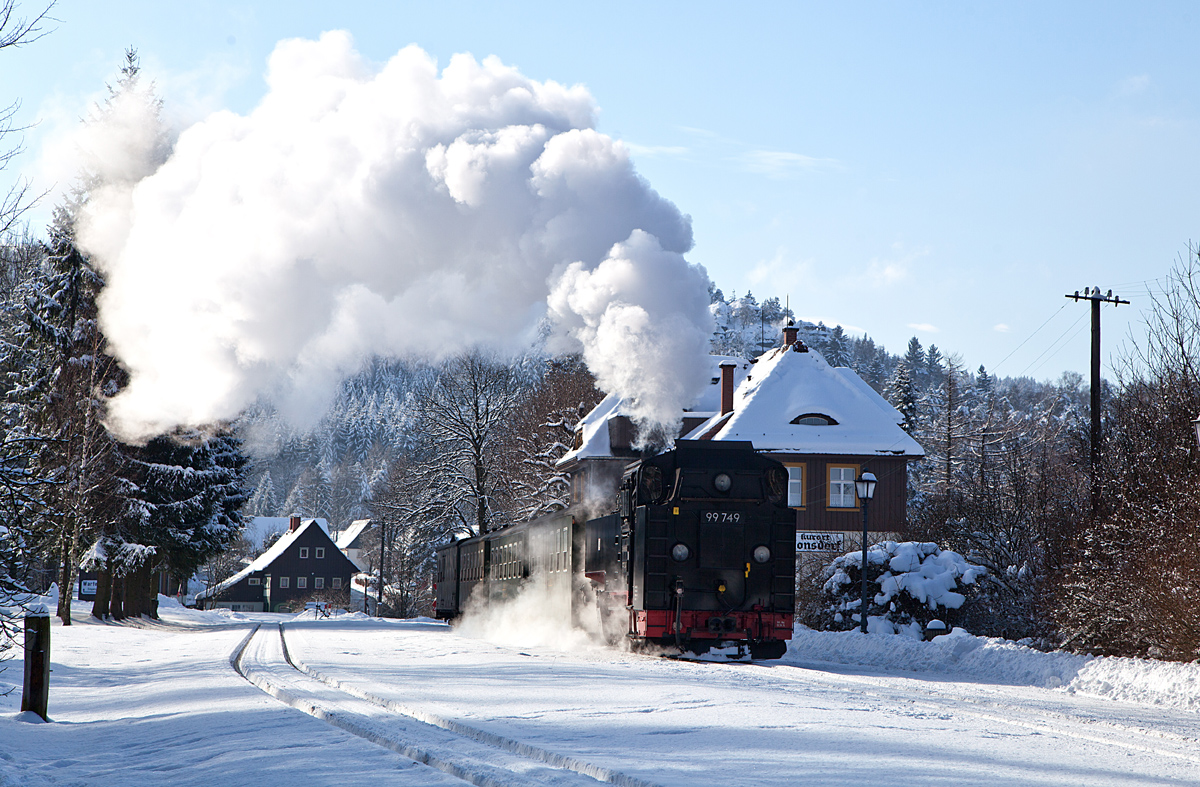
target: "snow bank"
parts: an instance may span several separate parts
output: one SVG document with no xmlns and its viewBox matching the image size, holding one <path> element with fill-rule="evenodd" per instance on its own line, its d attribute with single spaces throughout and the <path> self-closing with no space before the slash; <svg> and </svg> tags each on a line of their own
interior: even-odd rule
<svg viewBox="0 0 1200 787">
<path fill-rule="evenodd" d="M 1200 663 L 1183 664 L 1139 659 L 1083 656 L 1059 652 L 1044 653 L 1007 640 L 976 637 L 959 628 L 928 642 L 893 636 L 862 635 L 858 632 L 819 632 L 798 625 L 783 661 L 792 664 L 819 662 L 875 667 L 890 671 L 945 674 L 984 683 L 1040 687 L 1119 700 L 1196 711 L 1200 711 Z"/>
</svg>

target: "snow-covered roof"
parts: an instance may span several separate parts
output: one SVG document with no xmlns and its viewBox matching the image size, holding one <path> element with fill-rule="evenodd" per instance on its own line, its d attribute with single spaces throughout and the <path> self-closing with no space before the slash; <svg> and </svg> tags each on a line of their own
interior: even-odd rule
<svg viewBox="0 0 1200 787">
<path fill-rule="evenodd" d="M 904 417 L 849 368 L 832 368 L 819 353 L 811 349 L 805 352 L 781 347 L 762 355 L 735 390 L 733 413 L 720 425 L 718 415 L 693 430 L 686 437 L 693 440 L 708 434 L 709 439 L 751 441 L 757 450 L 768 452 L 814 454 L 925 456 L 922 447 L 900 427 Z M 824 425 L 796 424 L 791 421 L 806 415 L 825 416 L 837 423 Z"/>
<path fill-rule="evenodd" d="M 248 541 L 256 548 L 261 547 L 267 537 L 275 533 L 285 533 L 288 529 L 290 522 L 290 517 L 273 517 L 257 516 L 252 518 L 246 523 L 242 534 L 244 539 Z M 328 534 L 329 530 L 327 520 L 322 518 L 315 519 Z"/>
<path fill-rule="evenodd" d="M 312 519 L 306 519 L 293 531 L 286 532 L 265 552 L 236 574 L 196 595 L 196 601 L 206 598 L 214 597 L 253 573 L 263 571 L 304 533 L 311 527 L 316 527 L 328 535 L 324 520 Z"/>
<path fill-rule="evenodd" d="M 338 533 L 336 541 L 337 547 L 341 550 L 351 549 L 354 543 L 371 523 L 371 519 L 360 519 L 352 522 L 348 528 Z"/>
<path fill-rule="evenodd" d="M 581 420 L 577 428 L 582 430 L 582 443 L 565 454 L 557 464 L 562 465 L 578 459 L 609 458 L 614 456 L 610 440 L 609 420 L 629 414 L 625 399 L 614 394 L 609 394 Z M 711 380 L 692 405 L 681 412 L 681 416 L 708 418 L 720 412 L 720 363 L 735 363 L 734 378 L 735 387 L 754 369 L 748 360 L 734 356 L 710 356 Z"/>
</svg>

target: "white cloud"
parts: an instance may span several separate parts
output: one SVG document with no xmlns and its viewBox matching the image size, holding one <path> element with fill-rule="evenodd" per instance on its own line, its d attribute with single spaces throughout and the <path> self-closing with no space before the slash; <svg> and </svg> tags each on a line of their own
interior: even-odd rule
<svg viewBox="0 0 1200 787">
<path fill-rule="evenodd" d="M 636 156 L 650 157 L 654 158 L 659 157 L 670 157 L 686 155 L 689 151 L 689 147 L 681 146 L 655 145 L 643 145 L 631 142 L 627 140 L 623 140 L 623 144 Z"/>
<path fill-rule="evenodd" d="M 768 150 L 750 150 L 736 157 L 743 168 L 750 172 L 774 178 L 784 178 L 789 177 L 801 171 L 836 164 L 836 160 L 825 158 L 818 158 L 792 152 Z"/>
<path fill-rule="evenodd" d="M 1001 333 L 1009 333 L 1011 330 L 1009 325 L 1002 323 L 994 325 L 993 330 Z"/>
<path fill-rule="evenodd" d="M 930 333 L 937 333 L 941 330 L 937 326 L 927 323 L 910 323 L 906 326 L 919 332 Z"/>
<path fill-rule="evenodd" d="M 1152 87 L 1153 83 L 1149 75 L 1143 74 L 1141 75 L 1131 76 L 1121 80 L 1115 85 L 1115 94 L 1119 97 L 1132 97 L 1146 92 Z"/>
<path fill-rule="evenodd" d="M 870 260 L 865 274 L 868 281 L 875 286 L 882 287 L 894 285 L 908 277 L 913 263 L 921 258 L 929 255 L 931 251 L 929 246 L 908 250 L 905 243 L 897 241 L 892 244 L 892 253 L 886 256 L 875 257 Z"/>
<path fill-rule="evenodd" d="M 756 286 L 765 281 L 776 281 L 789 273 L 789 264 L 785 255 L 785 251 L 781 246 L 769 260 L 758 260 L 747 275 L 750 286 Z"/>
</svg>

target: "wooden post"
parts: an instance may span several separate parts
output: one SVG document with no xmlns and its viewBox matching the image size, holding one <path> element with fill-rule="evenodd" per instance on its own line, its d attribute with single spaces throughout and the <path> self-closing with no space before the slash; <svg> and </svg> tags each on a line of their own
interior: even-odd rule
<svg viewBox="0 0 1200 787">
<path fill-rule="evenodd" d="M 30 607 L 26 612 L 24 620 L 24 680 L 21 711 L 33 711 L 47 721 L 50 662 L 50 618 L 48 609 L 44 605 L 38 604 Z"/>
<path fill-rule="evenodd" d="M 1091 488 L 1091 514 L 1094 519 L 1100 514 L 1101 492 L 1101 478 L 1100 473 L 1102 456 L 1101 405 L 1101 336 L 1100 303 L 1112 303 L 1115 307 L 1130 302 L 1113 295 L 1110 289 L 1105 296 L 1101 294 L 1098 287 L 1092 288 L 1085 287 L 1082 295 L 1077 291 L 1072 295 L 1065 295 L 1075 301 L 1084 300 L 1091 302 L 1091 370 L 1090 393 L 1091 419 L 1090 442 Z"/>
</svg>

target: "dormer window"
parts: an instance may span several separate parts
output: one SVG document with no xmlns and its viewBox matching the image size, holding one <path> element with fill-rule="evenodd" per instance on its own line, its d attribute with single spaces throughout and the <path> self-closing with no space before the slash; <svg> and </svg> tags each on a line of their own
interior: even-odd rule
<svg viewBox="0 0 1200 787">
<path fill-rule="evenodd" d="M 831 426 L 838 425 L 837 421 L 831 417 L 820 413 L 807 413 L 796 417 L 790 423 L 798 425 L 817 426 Z"/>
</svg>

